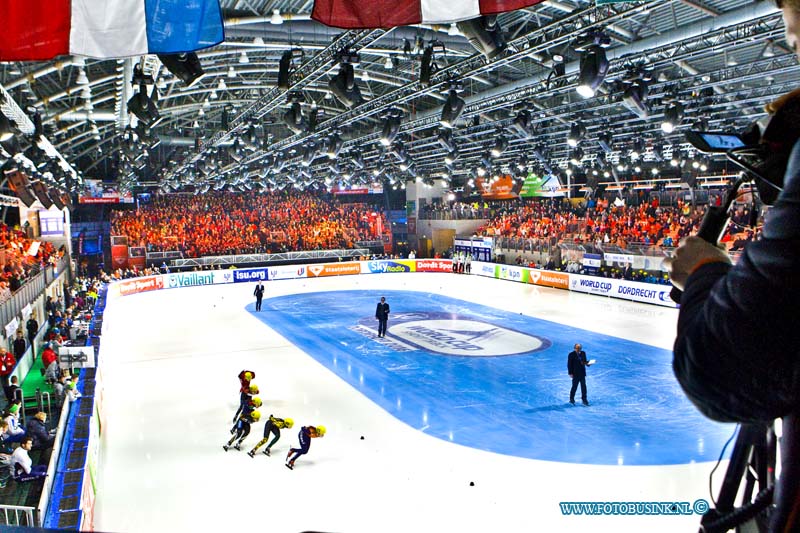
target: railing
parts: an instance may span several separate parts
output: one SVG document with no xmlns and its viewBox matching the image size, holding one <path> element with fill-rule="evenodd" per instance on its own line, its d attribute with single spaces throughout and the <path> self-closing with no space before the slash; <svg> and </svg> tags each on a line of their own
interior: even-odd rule
<svg viewBox="0 0 800 533">
<path fill-rule="evenodd" d="M 421 209 L 418 216 L 419 220 L 464 220 L 487 219 L 493 215 L 494 209 L 489 208 L 455 207 L 446 207 L 448 208 L 428 209 Z"/>
<path fill-rule="evenodd" d="M 179 259 L 169 262 L 170 266 L 181 268 L 199 266 L 229 266 L 233 265 L 240 266 L 248 264 L 259 264 L 279 262 L 321 260 L 347 258 L 355 258 L 370 255 L 369 249 L 362 248 L 355 249 L 321 250 L 290 252 L 271 254 L 255 254 L 220 256 L 210 256 L 199 258 Z"/>
<path fill-rule="evenodd" d="M 179 259 L 183 258 L 183 253 L 177 250 L 172 251 L 150 252 L 146 252 L 146 260 L 149 265 L 155 262 Z"/>
<path fill-rule="evenodd" d="M 36 510 L 32 507 L 9 505 L 0 505 L 0 511 L 2 514 L 2 525 L 7 526 L 22 526 L 32 528 L 40 527 L 34 521 L 34 514 Z"/>
<path fill-rule="evenodd" d="M 56 465 L 60 454 L 65 432 L 71 403 L 68 397 L 65 396 L 62 406 L 52 450 L 47 470 L 48 474 L 45 479 L 42 491 L 37 508 L 37 519 L 38 523 L 36 527 L 42 527 L 42 523 L 47 510 L 56 473 Z"/>
</svg>

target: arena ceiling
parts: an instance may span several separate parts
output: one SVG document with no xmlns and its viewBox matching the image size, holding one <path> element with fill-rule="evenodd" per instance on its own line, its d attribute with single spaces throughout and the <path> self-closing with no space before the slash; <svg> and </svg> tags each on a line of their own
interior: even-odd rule
<svg viewBox="0 0 800 533">
<path fill-rule="evenodd" d="M 6 114 L 23 108 L 31 119 L 37 110 L 45 137 L 70 165 L 85 177 L 119 180 L 123 186 L 157 185 L 163 190 L 254 190 L 286 186 L 315 187 L 334 180 L 360 184 L 377 179 L 396 187 L 415 177 L 447 179 L 456 189 L 481 173 L 569 172 L 579 180 L 591 170 L 601 170 L 600 181 L 654 178 L 654 166 L 666 177 L 673 157 L 687 168 L 696 157 L 685 142 L 683 132 L 696 126 L 714 130 L 743 130 L 763 115 L 764 104 L 797 87 L 798 61 L 785 44 L 780 13 L 771 2 L 738 0 L 674 0 L 596 5 L 582 0 L 554 0 L 497 17 L 507 46 L 492 58 L 476 50 L 458 26 L 420 26 L 378 30 L 342 30 L 326 27 L 310 19 L 313 1 L 221 0 L 225 21 L 226 42 L 198 53 L 204 75 L 189 88 L 154 56 L 104 60 L 65 57 L 53 62 L 0 63 L 0 86 L 13 103 L 0 104 Z M 609 70 L 593 98 L 577 94 L 582 53 L 575 46 L 602 42 Z M 138 65 L 156 86 L 159 124 L 143 129 L 126 105 L 139 88 L 132 82 Z M 359 56 L 352 70 L 362 101 L 349 108 L 333 94 L 329 81 L 339 73 L 342 54 Z M 442 109 L 453 87 L 464 101 L 463 111 L 451 129 L 441 129 Z M 289 90 L 278 87 L 280 60 L 287 50 L 296 50 L 289 74 Z M 565 142 L 576 122 L 586 130 L 577 152 Z M 302 124 L 296 133 L 288 128 L 285 116 L 297 101 Z M 425 50 L 430 47 L 434 66 L 427 84 L 420 81 Z M 399 132 L 388 147 L 381 141 L 387 120 L 399 123 Z M 670 134 L 661 128 L 670 107 L 680 120 Z M 631 109 L 630 87 L 638 88 L 639 111 Z M 452 147 L 458 149 L 455 160 L 447 165 L 444 158 Z M 24 133 L 32 133 L 35 125 L 29 120 Z M 68 188 L 70 179 L 57 184 Z"/>
</svg>

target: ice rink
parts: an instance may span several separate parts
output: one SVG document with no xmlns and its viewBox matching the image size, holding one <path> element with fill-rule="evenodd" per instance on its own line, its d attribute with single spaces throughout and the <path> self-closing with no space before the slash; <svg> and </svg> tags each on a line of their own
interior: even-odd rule
<svg viewBox="0 0 800 533">
<path fill-rule="evenodd" d="M 708 475 L 732 427 L 704 422 L 681 396 L 669 372 L 669 353 L 674 337 L 677 310 L 473 276 L 415 273 L 269 281 L 262 313 L 253 313 L 252 283 L 154 291 L 110 300 L 105 312 L 101 352 L 104 416 L 95 530 L 114 532 L 201 531 L 339 532 L 650 531 L 697 531 L 700 516 L 564 516 L 559 502 L 691 502 L 709 500 Z M 371 316 L 381 293 L 389 294 L 393 312 L 402 310 L 403 291 L 430 296 L 440 305 L 450 305 L 451 299 L 475 304 L 481 312 L 520 316 L 519 330 L 535 319 L 576 338 L 552 337 L 550 349 L 537 352 L 561 374 L 546 381 L 519 362 L 494 375 L 490 368 L 513 361 L 516 356 L 483 359 L 477 379 L 491 385 L 480 391 L 453 390 L 436 366 L 421 365 L 427 380 L 407 378 L 409 393 L 404 404 L 401 384 L 388 380 L 386 395 L 376 369 L 389 368 L 385 376 L 397 379 L 396 366 L 372 362 L 386 347 L 363 335 L 358 347 L 351 341 L 359 319 Z M 271 456 L 244 454 L 260 439 L 264 423 L 256 423 L 241 452 L 222 450 L 238 400 L 238 373 L 245 368 L 254 370 L 264 404 L 262 414 L 294 418 L 296 428 L 284 431 Z M 569 406 L 565 356 L 572 342 L 582 342 L 590 358 L 602 353 L 587 380 L 592 407 Z M 635 455 L 638 441 L 613 464 L 607 459 L 616 426 L 626 438 L 637 433 L 637 423 L 644 439 L 679 452 Z M 328 432 L 290 472 L 283 463 L 290 444 L 296 444 L 299 425 L 325 424 Z M 634 351 L 637 342 L 648 358 L 641 377 L 616 371 L 636 361 L 638 353 L 613 354 L 618 345 Z M 435 401 L 415 424 L 420 383 L 425 383 Z M 450 418 L 447 401 L 457 402 L 466 391 L 482 399 Z M 336 307 L 337 321 L 348 307 L 353 309 L 353 326 L 343 327 L 332 318 Z M 484 390 L 493 398 L 509 395 L 500 405 L 492 405 Z M 388 339 L 400 324 L 390 316 Z M 684 452 L 679 439 L 690 443 Z"/>
</svg>

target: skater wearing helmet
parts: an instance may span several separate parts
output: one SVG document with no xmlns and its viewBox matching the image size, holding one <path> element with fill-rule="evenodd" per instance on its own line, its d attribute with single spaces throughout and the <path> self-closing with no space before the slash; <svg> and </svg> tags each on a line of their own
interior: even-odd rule
<svg viewBox="0 0 800 533">
<path fill-rule="evenodd" d="M 289 418 L 284 419 L 275 417 L 271 414 L 265 425 L 264 430 L 264 436 L 253 449 L 248 452 L 248 455 L 252 458 L 260 447 L 264 445 L 267 441 L 270 433 L 274 434 L 274 438 L 272 440 L 267 446 L 263 452 L 265 455 L 270 456 L 270 448 L 280 439 L 280 429 L 291 429 L 294 424 L 293 419 Z"/>
<path fill-rule="evenodd" d="M 227 452 L 233 443 L 237 441 L 233 447 L 237 450 L 241 450 L 241 445 L 245 438 L 249 435 L 251 428 L 251 424 L 257 422 L 260 418 L 260 414 L 258 410 L 254 410 L 247 414 L 242 413 L 239 417 L 232 431 L 234 435 L 223 448 Z"/>
<path fill-rule="evenodd" d="M 301 428 L 299 435 L 300 449 L 292 448 L 287 455 L 286 464 L 287 468 L 293 469 L 294 464 L 298 457 L 305 454 L 309 451 L 311 438 L 316 438 L 323 437 L 326 432 L 326 427 L 319 425 L 317 426 L 305 426 Z"/>
</svg>

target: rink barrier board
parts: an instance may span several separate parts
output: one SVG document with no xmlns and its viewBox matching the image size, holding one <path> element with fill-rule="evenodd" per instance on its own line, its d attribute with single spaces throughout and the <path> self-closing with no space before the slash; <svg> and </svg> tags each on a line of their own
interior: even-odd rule
<svg viewBox="0 0 800 533">
<path fill-rule="evenodd" d="M 453 261 L 447 259 L 398 259 L 394 260 L 380 260 L 286 265 L 245 269 L 234 269 L 164 274 L 115 282 L 109 286 L 109 296 L 122 296 L 155 290 L 249 282 L 315 278 L 348 275 L 363 275 L 383 273 L 452 272 Z M 671 285 L 656 284 L 530 268 L 520 266 L 472 261 L 470 274 L 496 279 L 559 289 L 674 308 L 678 305 L 670 299 Z"/>
<path fill-rule="evenodd" d="M 100 367 L 93 369 L 81 369 L 77 389 L 83 396 L 70 405 L 62 449 L 57 462 L 49 504 L 44 512 L 43 528 L 89 531 L 93 530 L 94 508 L 97 490 L 96 479 L 102 418 L 102 388 Z M 105 286 L 99 292 L 85 346 L 91 346 L 99 356 L 100 340 L 99 332 L 108 292 Z M 152 276 L 145 278 L 138 278 L 123 286 L 122 291 L 130 294 L 154 289 L 162 280 Z"/>
</svg>

